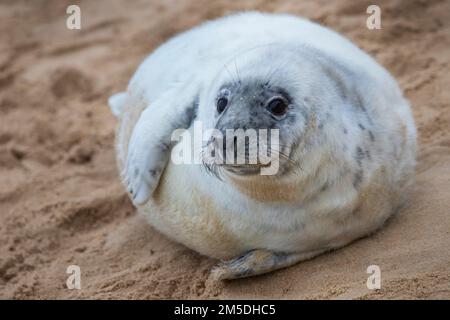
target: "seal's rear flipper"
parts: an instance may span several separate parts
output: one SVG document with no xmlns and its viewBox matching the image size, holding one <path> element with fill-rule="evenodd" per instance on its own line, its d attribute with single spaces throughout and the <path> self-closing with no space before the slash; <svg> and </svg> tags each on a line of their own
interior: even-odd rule
<svg viewBox="0 0 450 320">
<path fill-rule="evenodd" d="M 119 116 L 122 111 L 126 101 L 127 93 L 125 92 L 122 92 L 114 94 L 113 95 L 109 97 L 108 102 L 109 105 L 113 114 L 117 117 L 119 117 Z"/>
<path fill-rule="evenodd" d="M 326 251 L 328 249 L 323 249 L 302 253 L 288 253 L 276 252 L 260 249 L 254 249 L 238 257 L 231 260 L 222 262 L 212 270 L 212 277 L 217 280 L 228 280 L 249 277 L 259 275 L 280 269 L 288 267 L 298 262 L 309 259 Z"/>
</svg>

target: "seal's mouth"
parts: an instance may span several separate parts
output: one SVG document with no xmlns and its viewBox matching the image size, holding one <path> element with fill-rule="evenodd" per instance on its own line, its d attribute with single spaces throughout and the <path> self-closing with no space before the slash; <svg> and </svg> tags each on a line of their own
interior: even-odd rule
<svg viewBox="0 0 450 320">
<path fill-rule="evenodd" d="M 256 175 L 260 174 L 262 168 L 270 167 L 270 163 L 268 164 L 224 164 L 220 166 L 225 170 L 234 174 L 245 176 L 250 175 Z"/>
<path fill-rule="evenodd" d="M 244 139 L 242 139 L 240 144 L 236 137 L 232 140 L 219 141 L 212 137 L 206 144 L 202 151 L 202 158 L 203 166 L 211 173 L 220 178 L 223 173 L 241 176 L 268 175 L 277 175 L 280 162 L 280 157 L 284 154 L 278 150 L 279 146 L 278 140 L 275 144 L 271 142 L 269 144 L 266 139 L 260 141 L 256 141 L 252 144 Z M 277 148 L 272 149 L 275 145 Z"/>
<path fill-rule="evenodd" d="M 214 175 L 220 179 L 224 172 L 230 173 L 234 175 L 245 176 L 253 176 L 261 174 L 261 170 L 265 168 L 269 168 L 273 163 L 262 164 L 264 163 L 248 164 L 249 163 L 243 164 L 236 164 L 218 163 L 213 160 L 206 157 L 202 159 L 202 164 L 205 169 L 210 173 Z"/>
</svg>

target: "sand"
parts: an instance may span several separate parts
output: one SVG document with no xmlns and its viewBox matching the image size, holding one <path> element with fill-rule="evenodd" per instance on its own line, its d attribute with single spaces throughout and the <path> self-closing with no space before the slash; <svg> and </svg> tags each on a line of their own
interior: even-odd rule
<svg viewBox="0 0 450 320">
<path fill-rule="evenodd" d="M 156 1 L 97 0 L 93 1 L 4 1 L 0 2 L 0 177 L 0 298 L 34 299 L 89 298 L 99 299 L 212 298 L 357 299 L 402 298 L 411 299 L 450 298 L 450 1 L 377 1 L 382 11 L 382 30 L 368 30 L 365 25 L 369 1 L 275 1 L 271 0 L 229 1 L 186 0 Z M 136 213 L 120 184 L 115 162 L 113 144 L 116 121 L 105 104 L 109 95 L 125 88 L 128 80 L 143 58 L 167 38 L 200 22 L 242 9 L 255 9 L 272 12 L 288 12 L 308 17 L 342 33 L 371 54 L 394 74 L 411 103 L 418 128 L 420 151 L 415 189 L 409 203 L 379 232 L 347 247 L 281 271 L 259 277 L 229 282 L 216 282 L 209 277 L 209 270 L 216 262 L 169 240 L 144 223 Z M 69 30 L 65 28 L 66 6 L 75 3 L 80 4 L 82 12 L 82 30 Z M 81 269 L 81 290 L 69 290 L 66 286 L 66 267 L 77 264 Z M 366 288 L 368 265 L 378 265 L 381 269 L 382 289 L 373 291 Z"/>
</svg>

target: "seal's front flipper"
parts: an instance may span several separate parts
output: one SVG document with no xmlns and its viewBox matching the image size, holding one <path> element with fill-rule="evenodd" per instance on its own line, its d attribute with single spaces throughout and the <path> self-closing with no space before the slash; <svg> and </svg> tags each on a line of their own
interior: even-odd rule
<svg viewBox="0 0 450 320">
<path fill-rule="evenodd" d="M 305 253 L 286 253 L 274 252 L 266 250 L 257 249 L 248 252 L 234 259 L 228 261 L 222 262 L 212 270 L 212 275 L 214 279 L 221 280 L 228 280 L 249 277 L 259 275 L 294 265 L 296 263 L 303 260 L 309 259 L 327 250 L 326 249 L 322 249 Z"/>
<path fill-rule="evenodd" d="M 164 122 L 157 122 L 158 116 L 158 109 L 152 107 L 157 105 L 151 105 L 144 110 L 134 128 L 132 134 L 128 147 L 128 154 L 122 175 L 125 184 L 135 205 L 140 205 L 145 203 L 156 188 L 160 177 L 166 165 L 168 159 L 170 142 L 164 135 Z"/>
<path fill-rule="evenodd" d="M 196 113 L 196 95 L 198 92 L 189 87 L 179 91 L 172 90 L 162 95 L 148 106 L 141 114 L 139 119 L 134 128 L 131 137 L 128 147 L 128 152 L 126 161 L 122 175 L 125 183 L 135 205 L 142 205 L 147 201 L 155 189 L 170 157 L 171 145 L 171 137 L 174 130 L 179 129 L 187 129 L 190 125 Z"/>
</svg>

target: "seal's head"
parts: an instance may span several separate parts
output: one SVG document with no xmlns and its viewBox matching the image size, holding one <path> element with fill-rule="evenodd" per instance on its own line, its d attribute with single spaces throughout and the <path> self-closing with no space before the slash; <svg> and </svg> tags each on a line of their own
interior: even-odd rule
<svg viewBox="0 0 450 320">
<path fill-rule="evenodd" d="M 256 174 L 281 176 L 299 167 L 294 155 L 295 151 L 307 138 L 310 125 L 314 125 L 316 113 L 308 98 L 317 94 L 313 85 L 315 75 L 311 61 L 301 60 L 298 50 L 294 48 L 287 49 L 276 45 L 269 45 L 251 50 L 237 56 L 226 64 L 212 82 L 211 88 L 207 90 L 209 96 L 200 103 L 201 119 L 207 119 L 207 126 L 211 129 L 206 141 L 203 159 L 208 168 L 219 168 L 233 174 L 249 177 Z"/>
</svg>

